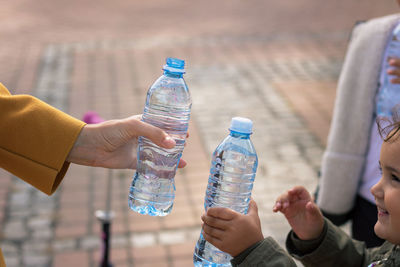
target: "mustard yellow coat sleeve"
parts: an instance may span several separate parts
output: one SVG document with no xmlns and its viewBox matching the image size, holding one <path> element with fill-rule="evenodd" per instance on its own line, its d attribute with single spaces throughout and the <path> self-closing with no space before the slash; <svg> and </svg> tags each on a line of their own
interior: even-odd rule
<svg viewBox="0 0 400 267">
<path fill-rule="evenodd" d="M 1 247 L 0 250 L 0 267 L 6 267 L 6 266 L 3 255 L 2 254 Z"/>
<path fill-rule="evenodd" d="M 7 89 L 0 82 L 0 167 L 4 169 L 27 182 L 48 195 L 52 194 L 57 188 L 64 176 L 69 166 L 66 158 L 81 130 L 85 124 L 81 121 L 74 118 L 56 109 L 34 97 L 27 95 L 11 95 Z"/>
</svg>

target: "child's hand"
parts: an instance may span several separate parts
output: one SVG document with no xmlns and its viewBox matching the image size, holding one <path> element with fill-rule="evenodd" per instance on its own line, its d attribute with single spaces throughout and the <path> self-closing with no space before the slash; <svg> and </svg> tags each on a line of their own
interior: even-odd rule
<svg viewBox="0 0 400 267">
<path fill-rule="evenodd" d="M 278 197 L 278 198 L 273 209 L 274 213 L 279 211 L 283 213 L 293 230 L 300 239 L 305 240 L 317 239 L 322 232 L 324 224 L 324 220 L 322 214 L 319 209 L 313 201 L 308 191 L 303 186 L 297 186 Z"/>
<path fill-rule="evenodd" d="M 390 75 L 396 76 L 390 80 L 391 83 L 396 84 L 400 84 L 400 58 L 390 58 L 389 61 L 389 65 L 394 68 L 391 68 L 386 71 Z"/>
<path fill-rule="evenodd" d="M 246 215 L 237 212 L 227 208 L 217 207 L 209 208 L 206 214 L 203 214 L 201 218 L 203 221 L 203 235 L 205 239 L 219 249 L 229 254 L 234 257 L 238 255 L 243 251 L 252 245 L 264 239 L 261 229 L 260 219 L 259 219 L 257 206 L 254 200 L 251 200 L 249 204 L 248 214 Z"/>
</svg>

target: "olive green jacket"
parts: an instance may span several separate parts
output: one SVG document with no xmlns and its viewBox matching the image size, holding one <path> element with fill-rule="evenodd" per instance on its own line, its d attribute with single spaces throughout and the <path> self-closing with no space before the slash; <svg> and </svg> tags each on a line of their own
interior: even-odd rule
<svg viewBox="0 0 400 267">
<path fill-rule="evenodd" d="M 319 239 L 308 241 L 303 241 L 297 238 L 293 232 L 289 232 L 286 242 L 286 247 L 289 253 L 285 252 L 270 236 L 253 247 L 232 260 L 232 265 L 240 267 L 258 267 L 267 266 L 271 267 L 284 266 L 286 267 L 297 266 L 291 256 L 302 262 L 305 267 L 325 267 L 336 266 L 351 267 L 384 266 L 389 267 L 400 266 L 400 248 L 388 242 L 379 247 L 370 249 L 366 248 L 364 242 L 357 241 L 352 239 L 343 231 L 326 219 L 325 227 Z M 244 257 L 242 256 L 247 253 Z"/>
</svg>

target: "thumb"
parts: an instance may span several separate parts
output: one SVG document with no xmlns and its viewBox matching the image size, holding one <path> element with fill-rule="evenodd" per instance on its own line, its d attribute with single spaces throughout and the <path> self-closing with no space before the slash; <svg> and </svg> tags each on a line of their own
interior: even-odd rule
<svg viewBox="0 0 400 267">
<path fill-rule="evenodd" d="M 256 203 L 252 198 L 249 203 L 248 213 L 249 215 L 254 214 L 258 214 L 258 207 Z"/>
</svg>

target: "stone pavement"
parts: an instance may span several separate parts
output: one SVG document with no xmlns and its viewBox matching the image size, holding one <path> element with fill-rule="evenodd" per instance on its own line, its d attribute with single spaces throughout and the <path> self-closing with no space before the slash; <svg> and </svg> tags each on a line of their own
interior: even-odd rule
<svg viewBox="0 0 400 267">
<path fill-rule="evenodd" d="M 259 155 L 259 165 L 253 194 L 259 206 L 264 235 L 273 235 L 282 245 L 288 228 L 283 216 L 270 212 L 276 196 L 296 184 L 303 184 L 312 191 L 316 185 L 318 168 L 331 114 L 335 84 L 341 65 L 345 43 L 334 39 L 317 43 L 313 40 L 298 41 L 295 48 L 280 41 L 257 37 L 240 39 L 223 38 L 167 40 L 148 40 L 60 44 L 47 46 L 38 56 L 40 70 L 37 77 L 36 86 L 31 93 L 51 104 L 79 118 L 88 110 L 96 110 L 105 118 L 123 117 L 142 112 L 147 87 L 160 75 L 165 56 L 173 56 L 187 59 L 187 80 L 193 99 L 193 109 L 189 140 L 183 156 L 190 164 L 178 173 L 176 180 L 176 199 L 173 211 L 169 216 L 157 218 L 135 214 L 127 206 L 128 190 L 134 171 L 112 171 L 112 210 L 117 214 L 112 224 L 112 262 L 117 266 L 191 266 L 193 249 L 200 232 L 200 216 L 203 210 L 203 199 L 208 177 L 210 154 L 225 136 L 232 116 L 245 116 L 254 120 L 254 132 L 252 139 Z M 2 239 L 2 246 L 8 266 L 96 266 L 100 257 L 100 224 L 94 216 L 95 211 L 106 207 L 107 178 L 110 173 L 104 169 L 71 166 L 60 188 L 53 196 L 49 197 L 3 172 L 2 188 L 10 187 L 11 191 L 2 190 Z"/>
<path fill-rule="evenodd" d="M 107 185 L 108 177 L 112 176 L 112 209 L 116 215 L 112 224 L 112 261 L 115 267 L 130 266 L 192 266 L 192 253 L 200 231 L 203 202 L 210 164 L 210 155 L 218 144 L 228 133 L 230 119 L 234 116 L 248 117 L 254 121 L 254 133 L 252 139 L 259 156 L 259 163 L 253 195 L 258 204 L 264 235 L 272 235 L 282 245 L 289 227 L 282 215 L 271 213 L 272 206 L 277 196 L 294 185 L 301 184 L 311 190 L 315 189 L 322 151 L 325 145 L 332 111 L 336 83 L 343 60 L 350 26 L 345 26 L 343 16 L 335 17 L 339 30 L 323 34 L 322 24 L 310 24 L 312 31 L 294 35 L 287 33 L 277 35 L 276 30 L 256 28 L 280 18 L 268 10 L 273 19 L 266 15 L 263 23 L 240 26 L 237 21 L 231 32 L 225 33 L 222 26 L 229 20 L 225 17 L 216 24 L 198 19 L 196 25 L 182 23 L 185 34 L 154 34 L 154 29 L 144 28 L 151 33 L 132 37 L 124 32 L 112 35 L 114 29 L 109 25 L 75 29 L 80 34 L 52 32 L 39 11 L 35 16 L 25 12 L 19 22 L 4 7 L 11 7 L 15 1 L 0 6 L 0 13 L 5 22 L 0 25 L 1 36 L 12 36 L 0 46 L 0 64 L 1 81 L 15 94 L 26 93 L 32 94 L 78 118 L 89 110 L 95 110 L 106 119 L 121 118 L 142 112 L 147 89 L 161 73 L 161 68 L 167 56 L 183 58 L 187 63 L 186 79 L 192 95 L 193 109 L 188 144 L 183 154 L 189 165 L 178 172 L 176 179 L 176 200 L 172 213 L 165 217 L 152 217 L 140 215 L 130 211 L 127 205 L 128 192 L 133 172 L 76 166 L 71 166 L 59 189 L 52 197 L 47 196 L 0 169 L 0 243 L 8 266 L 98 266 L 101 248 L 100 235 L 100 224 L 94 216 L 95 211 L 106 207 Z M 47 12 L 62 22 L 80 23 L 62 17 L 75 14 L 72 6 L 65 6 L 65 14 Z M 95 15 L 101 17 L 96 7 L 92 13 L 85 13 L 86 2 L 82 1 L 82 7 L 77 13 L 80 20 L 88 20 Z M 218 5 L 232 11 L 231 16 L 235 17 L 242 6 L 234 8 L 227 1 L 219 1 Z M 39 32 L 12 31 L 26 25 L 38 26 Z M 365 5 L 366 13 L 372 16 L 391 9 L 370 10 L 371 5 Z M 224 34 L 195 35 L 208 27 Z M 296 8 L 306 12 L 306 1 L 300 1 L 290 14 L 297 15 Z M 328 5 L 319 16 L 328 15 L 332 4 L 313 1 L 317 5 Z M 295 27 L 305 27 L 310 18 L 303 17 Z M 29 1 L 19 0 L 24 11 L 32 7 Z M 145 6 L 154 12 L 157 1 L 150 1 Z M 277 10 L 290 9 L 282 0 Z M 96 38 L 87 37 L 91 29 L 96 29 Z M 194 6 L 205 13 L 211 10 L 202 8 L 200 2 Z M 279 25 L 286 30 L 293 26 L 287 22 Z M 27 40 L 12 42 L 18 34 Z M 136 11 L 135 15 L 147 18 L 145 12 Z M 110 16 L 117 20 L 119 12 L 110 12 Z M 336 1 L 335 3 L 351 3 L 355 6 L 356 1 Z M 56 2 L 50 1 L 48 9 L 55 8 Z M 251 18 L 250 10 L 258 10 L 248 8 L 244 15 Z M 256 1 L 270 5 L 277 1 Z M 128 5 L 114 0 L 113 5 Z M 129 31 L 131 24 L 127 23 L 125 31 Z M 214 11 L 207 19 L 219 13 Z M 112 19 L 103 17 L 110 24 Z M 134 30 L 141 30 L 139 23 Z M 129 5 L 140 5 L 133 1 Z M 364 10 L 355 8 L 358 13 Z"/>
</svg>

